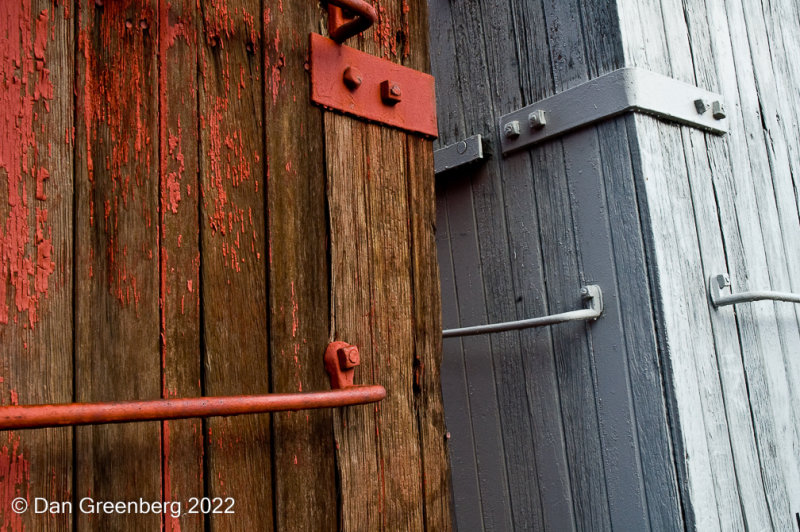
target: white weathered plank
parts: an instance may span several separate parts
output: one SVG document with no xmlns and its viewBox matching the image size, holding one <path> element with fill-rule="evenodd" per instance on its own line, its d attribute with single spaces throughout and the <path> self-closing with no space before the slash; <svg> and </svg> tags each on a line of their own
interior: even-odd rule
<svg viewBox="0 0 800 532">
<path fill-rule="evenodd" d="M 731 308 L 717 311 L 708 307 L 715 345 L 717 359 L 708 361 L 712 367 L 718 366 L 721 393 L 730 436 L 728 440 L 732 454 L 743 520 L 748 530 L 757 530 L 772 522 L 767 506 L 751 414 L 734 313 Z M 682 136 L 700 253 L 705 278 L 719 271 L 727 271 L 724 245 L 712 182 L 712 174 L 708 152 L 726 147 L 717 139 L 690 128 L 683 128 Z M 714 89 L 718 87 L 705 12 L 698 3 L 687 3 L 682 6 L 679 0 L 662 0 L 665 32 L 669 37 L 670 64 L 673 76 L 687 82 Z M 727 201 L 731 191 L 724 191 L 722 201 Z"/>
<path fill-rule="evenodd" d="M 683 472 L 688 500 L 684 501 L 689 518 L 700 530 L 717 530 L 721 527 L 718 495 L 719 478 L 715 478 L 714 457 L 706 439 L 709 428 L 707 416 L 697 414 L 704 411 L 705 389 L 698 378 L 698 369 L 694 362 L 695 351 L 700 349 L 705 358 L 714 354 L 709 330 L 695 339 L 693 333 L 693 322 L 686 319 L 691 307 L 699 322 L 703 323 L 701 309 L 686 295 L 685 276 L 696 286 L 698 277 L 702 288 L 702 272 L 684 264 L 682 254 L 688 253 L 695 266 L 699 266 L 697 255 L 675 232 L 681 230 L 685 233 L 689 229 L 686 218 L 693 219 L 688 198 L 671 198 L 682 174 L 685 182 L 685 171 L 667 159 L 683 153 L 679 134 L 648 117 L 634 116 L 630 122 L 636 142 L 634 166 L 644 223 L 651 245 L 648 253 L 658 289 L 655 295 L 660 306 L 658 315 L 663 324 L 660 334 L 668 374 L 667 383 L 677 412 L 671 413 L 680 423 L 676 426 L 679 450 L 684 456 Z M 662 22 L 661 6 L 657 0 L 642 2 L 620 0 L 619 8 L 626 64 L 669 74 L 668 48 Z M 672 220 L 676 208 L 683 220 Z M 676 222 L 684 226 L 675 227 Z"/>
<path fill-rule="evenodd" d="M 766 148 L 777 140 L 764 137 L 763 126 L 769 120 L 762 108 L 762 99 L 775 96 L 758 92 L 756 62 L 769 61 L 769 57 L 759 58 L 761 45 L 751 45 L 751 39 L 758 39 L 748 29 L 748 18 L 757 14 L 747 14 L 742 7 L 749 2 L 726 0 L 723 20 L 727 20 L 730 37 L 730 60 L 725 62 L 726 74 L 727 86 L 723 85 L 723 92 L 735 94 L 738 99 L 736 118 L 740 120 L 739 129 L 731 133 L 732 157 L 745 157 L 745 161 L 733 161 L 732 168 L 737 190 L 737 212 L 745 205 L 751 208 L 743 213 L 738 227 L 751 233 L 743 240 L 747 245 L 752 240 L 762 250 L 760 259 L 757 248 L 753 253 L 745 247 L 747 270 L 731 277 L 734 285 L 740 290 L 769 286 L 785 289 L 788 285 L 787 256 L 783 248 L 776 196 L 787 192 L 774 189 L 772 172 L 783 172 Z M 779 459 L 779 471 L 764 470 L 765 475 L 776 476 L 774 483 L 779 484 L 782 476 L 791 509 L 796 511 L 800 505 L 800 470 L 798 446 L 798 405 L 791 409 L 793 395 L 784 358 L 792 355 L 786 341 L 797 339 L 796 318 L 792 306 L 764 304 L 738 305 L 737 312 L 742 313 L 752 309 L 756 320 L 754 325 L 763 348 L 761 361 L 772 404 L 772 419 L 776 433 L 774 443 Z M 750 261 L 754 254 L 761 264 L 752 265 Z M 773 511 L 773 516 L 784 516 L 784 511 Z M 752 198 L 749 203 L 741 201 L 745 195 Z M 795 341 L 795 351 L 800 341 Z"/>
</svg>

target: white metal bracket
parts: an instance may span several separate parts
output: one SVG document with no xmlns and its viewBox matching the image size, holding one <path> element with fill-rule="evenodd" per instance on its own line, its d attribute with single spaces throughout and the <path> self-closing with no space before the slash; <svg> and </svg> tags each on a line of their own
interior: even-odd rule
<svg viewBox="0 0 800 532">
<path fill-rule="evenodd" d="M 638 112 L 697 128 L 719 135 L 727 134 L 727 122 L 724 102 L 722 96 L 660 74 L 637 68 L 622 68 L 500 117 L 499 126 L 501 145 L 503 154 L 529 147 L 551 138 L 627 112 Z"/>
<path fill-rule="evenodd" d="M 708 293 L 710 301 L 715 308 L 742 303 L 766 300 L 780 301 L 796 303 L 800 303 L 800 294 L 795 294 L 787 292 L 767 291 L 764 290 L 733 293 L 732 288 L 729 294 L 723 293 L 723 290 L 731 288 L 730 276 L 726 273 L 709 276 L 708 284 Z"/>
</svg>

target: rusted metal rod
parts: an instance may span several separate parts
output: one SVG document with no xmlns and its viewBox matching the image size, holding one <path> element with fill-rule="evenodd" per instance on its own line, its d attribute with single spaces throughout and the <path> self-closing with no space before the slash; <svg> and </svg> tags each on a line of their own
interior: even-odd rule
<svg viewBox="0 0 800 532">
<path fill-rule="evenodd" d="M 224 416 L 347 406 L 377 402 L 386 397 L 386 391 L 382 385 L 363 385 L 325 391 L 298 393 L 279 393 L 264 395 L 217 397 L 206 397 L 141 401 L 19 406 L 0 407 L 0 430 L 99 424 L 215 416 Z"/>
<path fill-rule="evenodd" d="M 328 15 L 329 17 L 328 28 L 329 35 L 331 39 L 340 44 L 351 37 L 363 32 L 377 22 L 377 13 L 374 7 L 368 3 L 362 0 L 328 0 Z M 346 18 L 343 11 L 346 10 L 355 16 L 352 18 Z"/>
</svg>

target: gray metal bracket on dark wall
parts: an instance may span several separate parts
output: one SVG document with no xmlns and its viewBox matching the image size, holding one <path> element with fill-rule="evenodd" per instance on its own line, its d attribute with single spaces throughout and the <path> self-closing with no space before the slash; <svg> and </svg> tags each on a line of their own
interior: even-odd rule
<svg viewBox="0 0 800 532">
<path fill-rule="evenodd" d="M 727 274 L 718 274 L 710 276 L 708 282 L 708 296 L 711 303 L 715 308 L 742 303 L 766 300 L 800 303 L 800 294 L 796 294 L 788 292 L 772 291 L 752 291 L 733 293 L 731 288 L 731 293 L 726 295 L 722 291 L 731 287 L 730 276 Z"/>
<path fill-rule="evenodd" d="M 587 82 L 502 116 L 499 121 L 500 141 L 503 155 L 530 147 L 546 140 L 627 112 L 639 112 L 720 135 L 727 133 L 726 113 L 723 96 L 677 80 L 639 68 L 623 68 L 598 77 Z"/>
<path fill-rule="evenodd" d="M 434 155 L 434 163 L 435 173 L 437 176 L 446 172 L 469 165 L 484 161 L 486 157 L 484 151 L 483 138 L 481 134 L 476 134 L 456 143 L 435 150 Z"/>
<path fill-rule="evenodd" d="M 443 330 L 442 334 L 443 338 L 467 336 L 484 334 L 552 325 L 573 321 L 593 321 L 601 316 L 604 309 L 603 304 L 602 291 L 598 285 L 588 285 L 581 288 L 581 296 L 586 308 L 562 313 L 533 318 L 460 328 Z"/>
</svg>

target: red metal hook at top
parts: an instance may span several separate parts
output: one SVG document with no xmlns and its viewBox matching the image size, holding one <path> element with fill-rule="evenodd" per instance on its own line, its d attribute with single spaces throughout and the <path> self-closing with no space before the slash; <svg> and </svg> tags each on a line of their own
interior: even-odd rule
<svg viewBox="0 0 800 532">
<path fill-rule="evenodd" d="M 363 0 L 328 0 L 328 31 L 331 39 L 340 44 L 351 37 L 360 33 L 371 27 L 377 20 L 377 13 L 373 6 Z M 354 16 L 349 17 L 345 17 L 345 9 Z"/>
</svg>

